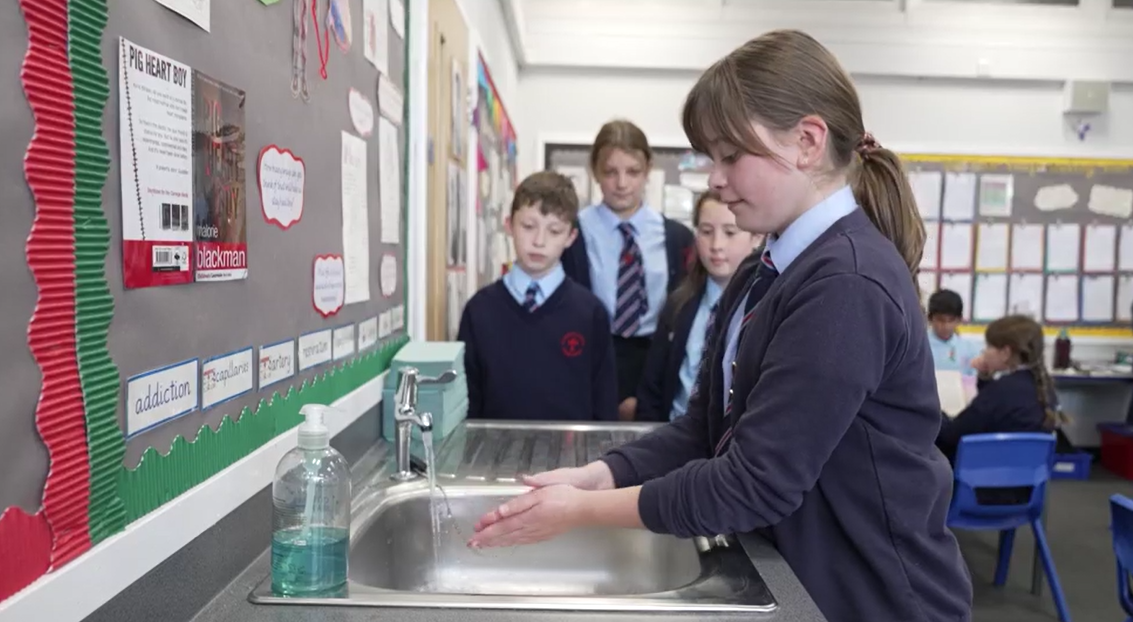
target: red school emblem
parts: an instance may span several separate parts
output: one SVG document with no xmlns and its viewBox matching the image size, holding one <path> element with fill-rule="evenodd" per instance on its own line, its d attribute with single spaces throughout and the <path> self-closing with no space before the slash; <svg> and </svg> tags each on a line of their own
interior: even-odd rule
<svg viewBox="0 0 1133 622">
<path fill-rule="evenodd" d="M 585 340 L 581 333 L 573 331 L 565 333 L 559 342 L 564 356 L 572 358 L 581 355 L 585 344 Z"/>
</svg>

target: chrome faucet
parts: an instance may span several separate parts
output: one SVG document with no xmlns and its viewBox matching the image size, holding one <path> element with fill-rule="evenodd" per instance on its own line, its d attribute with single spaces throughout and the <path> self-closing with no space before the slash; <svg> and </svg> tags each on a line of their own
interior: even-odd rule
<svg viewBox="0 0 1133 622">
<path fill-rule="evenodd" d="M 399 370 L 399 381 L 395 396 L 396 404 L 394 413 L 395 425 L 396 472 L 390 477 L 403 482 L 419 476 L 412 471 L 410 460 L 410 441 L 414 424 L 425 432 L 432 430 L 432 415 L 428 413 L 417 413 L 417 390 L 419 385 L 449 383 L 457 378 L 457 371 L 448 370 L 436 377 L 424 377 L 419 374 L 419 370 L 413 367 L 406 367 Z"/>
</svg>

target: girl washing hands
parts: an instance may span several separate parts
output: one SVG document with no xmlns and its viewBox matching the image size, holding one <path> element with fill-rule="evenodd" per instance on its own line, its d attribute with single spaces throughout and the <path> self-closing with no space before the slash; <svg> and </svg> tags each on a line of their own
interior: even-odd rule
<svg viewBox="0 0 1133 622">
<path fill-rule="evenodd" d="M 709 68 L 690 92 L 683 110 L 683 125 L 693 147 L 713 159 L 709 185 L 745 231 L 770 234 L 763 253 L 748 258 L 731 279 L 720 300 L 719 312 L 686 414 L 584 467 L 547 472 L 524 480 L 535 489 L 486 514 L 477 523 L 469 546 L 486 547 L 538 542 L 586 525 L 643 528 L 684 538 L 764 530 L 829 622 L 965 622 L 971 619 L 971 583 L 957 543 L 945 524 L 953 474 L 945 457 L 933 446 L 941 421 L 931 352 L 914 276 L 924 247 L 925 231 L 899 159 L 864 131 L 859 100 L 849 77 L 826 48 L 801 31 L 775 31 L 752 40 Z"/>
</svg>

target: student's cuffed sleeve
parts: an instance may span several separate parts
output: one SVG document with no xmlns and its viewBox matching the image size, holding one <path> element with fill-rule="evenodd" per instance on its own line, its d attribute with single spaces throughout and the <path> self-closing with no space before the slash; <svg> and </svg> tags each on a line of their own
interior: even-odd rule
<svg viewBox="0 0 1133 622">
<path fill-rule="evenodd" d="M 594 400 L 592 417 L 596 420 L 618 421 L 617 410 L 618 402 L 617 397 L 615 357 L 610 329 L 610 321 L 607 312 L 599 305 L 595 310 L 592 333 L 597 346 L 592 375 L 592 389 Z"/>
<path fill-rule="evenodd" d="M 469 402 L 468 407 L 467 418 L 472 419 L 481 417 L 483 412 L 483 396 L 481 372 L 477 357 L 475 339 L 470 313 L 466 305 L 459 326 L 457 340 L 463 342 L 465 346 L 464 360 L 465 372 Z"/>
<path fill-rule="evenodd" d="M 826 463 L 854 420 L 867 396 L 877 389 L 891 364 L 899 364 L 909 341 L 901 310 L 876 282 L 855 274 L 841 274 L 820 279 L 803 288 L 791 300 L 762 360 L 760 378 L 746 399 L 745 412 L 736 425 L 729 448 L 720 457 L 694 461 L 660 479 L 645 483 L 639 498 L 640 517 L 650 530 L 685 537 L 743 532 L 776 524 L 799 508 L 806 493 L 814 487 Z"/>
</svg>

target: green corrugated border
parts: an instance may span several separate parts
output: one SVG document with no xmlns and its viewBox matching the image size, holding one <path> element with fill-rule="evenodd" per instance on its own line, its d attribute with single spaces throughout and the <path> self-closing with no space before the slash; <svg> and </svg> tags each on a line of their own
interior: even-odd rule
<svg viewBox="0 0 1133 622">
<path fill-rule="evenodd" d="M 110 240 L 110 234 L 101 199 L 110 164 L 109 151 L 103 136 L 103 114 L 109 94 L 108 75 L 103 66 L 100 46 L 108 18 L 107 0 L 68 0 L 69 60 L 74 85 L 75 151 L 75 308 L 77 357 L 85 410 L 90 470 L 90 501 L 88 514 L 91 543 L 96 544 L 124 528 L 127 517 L 117 488 L 117 476 L 126 449 L 117 420 L 119 373 L 108 354 L 107 336 L 115 305 L 106 280 L 105 262 Z"/>
<path fill-rule="evenodd" d="M 169 452 L 163 455 L 152 448 L 146 450 L 137 468 L 120 470 L 120 488 L 128 522 L 132 522 L 163 505 L 243 458 L 278 435 L 298 425 L 302 420 L 298 410 L 303 404 L 312 403 L 329 404 L 351 392 L 388 369 L 394 356 L 408 340 L 404 335 L 388 343 L 379 350 L 355 359 L 340 367 L 332 368 L 309 383 L 305 381 L 298 391 L 292 386 L 283 397 L 274 392 L 268 401 L 261 400 L 255 412 L 246 407 L 235 422 L 226 414 L 216 431 L 205 425 L 194 442 L 189 442 L 180 436 L 175 439 Z"/>
</svg>

